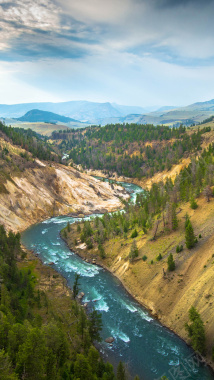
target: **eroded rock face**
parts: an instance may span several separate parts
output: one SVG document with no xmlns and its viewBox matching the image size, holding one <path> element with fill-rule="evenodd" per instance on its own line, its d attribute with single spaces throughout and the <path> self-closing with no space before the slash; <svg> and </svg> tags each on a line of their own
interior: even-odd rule
<svg viewBox="0 0 214 380">
<path fill-rule="evenodd" d="M 129 194 L 124 194 L 123 188 L 115 185 L 113 190 L 110 185 L 80 172 L 73 168 L 57 164 L 52 164 L 52 166 L 38 160 L 39 167 L 25 170 L 21 177 L 12 177 L 12 181 L 7 181 L 5 186 L 9 194 L 0 194 L 0 224 L 4 224 L 5 228 L 15 231 L 22 231 L 32 224 L 49 217 L 61 215 L 80 213 L 84 214 L 97 212 L 112 211 L 122 207 L 119 197 L 127 199 Z"/>
</svg>

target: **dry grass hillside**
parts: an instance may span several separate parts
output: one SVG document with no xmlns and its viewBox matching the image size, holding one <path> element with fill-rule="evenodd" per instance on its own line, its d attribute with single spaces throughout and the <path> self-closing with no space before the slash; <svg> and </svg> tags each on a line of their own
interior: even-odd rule
<svg viewBox="0 0 214 380">
<path fill-rule="evenodd" d="M 188 310 L 192 305 L 196 307 L 200 314 L 205 325 L 207 340 L 208 357 L 211 358 L 211 351 L 214 344 L 213 338 L 214 334 L 214 292 L 213 288 L 214 280 L 214 231 L 213 227 L 214 217 L 214 200 L 212 199 L 208 204 L 202 195 L 198 200 L 198 206 L 197 210 L 192 210 L 188 204 L 182 204 L 178 214 L 179 220 L 179 229 L 171 233 L 164 233 L 162 223 L 160 223 L 156 241 L 151 241 L 153 230 L 147 236 L 140 232 L 136 240 L 140 255 L 131 263 L 128 258 L 133 240 L 129 235 L 127 239 L 116 238 L 106 242 L 104 246 L 106 254 L 105 260 L 99 257 L 97 248 L 88 251 L 83 245 L 76 246 L 75 250 L 86 259 L 91 260 L 95 258 L 97 262 L 111 270 L 121 280 L 125 286 L 137 300 L 151 310 L 153 314 L 158 316 L 161 322 L 188 341 L 187 335 L 184 326 L 188 319 Z M 198 238 L 198 242 L 194 249 L 188 250 L 185 246 L 185 235 L 184 231 L 185 215 L 188 211 L 197 238 L 201 234 L 202 238 Z M 172 253 L 177 267 L 174 272 L 167 272 L 167 258 Z M 68 241 L 70 246 L 74 246 L 74 241 L 79 238 L 74 226 Z M 184 250 L 176 254 L 176 245 L 184 245 Z M 160 254 L 164 257 L 159 262 L 156 258 Z"/>
</svg>

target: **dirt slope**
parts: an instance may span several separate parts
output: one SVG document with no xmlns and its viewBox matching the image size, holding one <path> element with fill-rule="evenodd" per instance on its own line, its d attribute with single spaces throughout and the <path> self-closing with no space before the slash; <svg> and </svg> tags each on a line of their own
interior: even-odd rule
<svg viewBox="0 0 214 380">
<path fill-rule="evenodd" d="M 108 183 L 103 183 L 72 168 L 57 164 L 48 164 L 37 160 L 38 167 L 26 169 L 21 176 L 15 176 L 11 175 L 11 180 L 7 180 L 5 184 L 6 192 L 0 194 L 0 223 L 5 225 L 6 229 L 11 229 L 15 231 L 22 231 L 30 225 L 38 221 L 51 216 L 64 215 L 70 213 L 88 213 L 105 210 L 112 211 L 122 206 L 118 197 L 128 197 L 120 186 L 115 186 L 113 190 Z"/>
</svg>

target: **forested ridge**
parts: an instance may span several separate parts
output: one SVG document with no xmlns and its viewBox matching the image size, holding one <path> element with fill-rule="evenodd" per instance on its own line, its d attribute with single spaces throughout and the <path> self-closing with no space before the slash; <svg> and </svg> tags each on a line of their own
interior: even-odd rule
<svg viewBox="0 0 214 380">
<path fill-rule="evenodd" d="M 137 195 L 136 205 L 129 202 L 125 203 L 124 213 L 119 212 L 111 214 L 106 214 L 101 217 L 96 217 L 93 222 L 85 221 L 82 226 L 78 225 L 77 230 L 81 241 L 86 243 L 88 249 L 92 249 L 96 245 L 101 258 L 105 258 L 105 251 L 103 245 L 105 242 L 117 236 L 126 239 L 131 237 L 133 239 L 137 237 L 139 233 L 147 234 L 148 231 L 154 229 L 153 239 L 155 239 L 158 231 L 158 227 L 160 219 L 163 221 L 164 230 L 161 232 L 167 235 L 171 231 L 176 230 L 178 226 L 177 210 L 180 203 L 185 202 L 189 202 L 192 209 L 197 208 L 197 199 L 202 192 L 208 201 L 214 194 L 213 190 L 214 180 L 214 143 L 202 152 L 201 156 L 196 158 L 192 158 L 191 163 L 178 174 L 173 183 L 171 179 L 167 179 L 165 183 L 161 182 L 152 184 L 151 189 Z M 130 259 L 136 258 L 137 254 L 134 245 L 130 255 Z M 195 245 L 195 239 L 193 234 L 192 242 L 189 244 L 190 248 Z M 178 253 L 180 248 L 178 247 Z"/>
<path fill-rule="evenodd" d="M 143 193 L 137 195 L 136 205 L 129 202 L 125 204 L 125 213 L 106 214 L 100 218 L 95 218 L 92 229 L 90 222 L 86 221 L 80 236 L 82 242 L 86 242 L 89 248 L 96 242 L 102 254 L 102 243 L 106 240 L 117 235 L 122 237 L 134 234 L 136 227 L 141 230 L 146 234 L 148 230 L 154 228 L 155 220 L 161 216 L 164 220 L 165 232 L 176 229 L 177 225 L 176 218 L 176 210 L 181 202 L 190 202 L 192 208 L 197 207 L 197 199 L 202 192 L 208 201 L 213 196 L 214 174 L 214 143 L 203 151 L 200 157 L 196 158 L 192 158 L 191 163 L 178 174 L 173 183 L 171 179 L 167 179 L 165 183 L 161 182 L 152 184 L 151 189 Z"/>
<path fill-rule="evenodd" d="M 61 156 L 58 151 L 54 152 L 55 147 L 51 147 L 44 137 L 36 133 L 29 129 L 7 127 L 4 124 L 0 122 L 0 193 L 7 193 L 5 186 L 6 180 L 12 181 L 12 176 L 17 176 L 21 177 L 26 169 L 32 169 L 41 167 L 36 161 L 37 158 L 41 160 L 46 160 L 50 162 L 61 162 Z"/>
<path fill-rule="evenodd" d="M 38 158 L 43 160 L 61 162 L 61 156 L 53 152 L 53 148 L 48 143 L 46 138 L 31 130 L 32 129 L 17 128 L 5 126 L 1 121 L 0 124 L 0 130 L 4 135 L 8 137 L 13 144 L 19 146 L 32 154 L 33 158 Z"/>
<path fill-rule="evenodd" d="M 203 134 L 210 131 L 210 127 L 205 127 L 189 133 L 183 125 L 178 128 L 172 128 L 164 126 L 129 124 L 124 125 L 118 124 L 101 127 L 94 126 L 84 130 L 60 131 L 52 133 L 52 139 L 60 141 L 58 147 L 63 152 L 67 152 L 74 163 L 79 164 L 85 169 L 103 170 L 106 174 L 115 172 L 119 175 L 140 179 L 144 177 L 150 177 L 156 172 L 170 169 L 173 164 L 177 164 L 181 157 L 185 157 L 196 152 L 200 152 Z"/>
</svg>

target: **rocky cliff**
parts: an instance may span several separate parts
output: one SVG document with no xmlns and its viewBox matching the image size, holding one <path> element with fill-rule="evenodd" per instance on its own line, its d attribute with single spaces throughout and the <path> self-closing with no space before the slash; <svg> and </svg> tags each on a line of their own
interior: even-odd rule
<svg viewBox="0 0 214 380">
<path fill-rule="evenodd" d="M 11 229 L 14 231 L 22 231 L 30 225 L 48 217 L 72 213 L 77 214 L 82 214 L 98 212 L 112 211 L 122 207 L 119 197 L 124 198 L 129 197 L 120 186 L 114 186 L 114 190 L 108 183 L 101 182 L 94 178 L 82 173 L 71 167 L 67 167 L 59 164 L 50 164 L 36 160 L 37 166 L 25 169 L 21 175 L 10 175 L 10 177 L 4 184 L 4 191 L 0 193 L 0 223 L 5 225 L 6 229 Z"/>
</svg>

